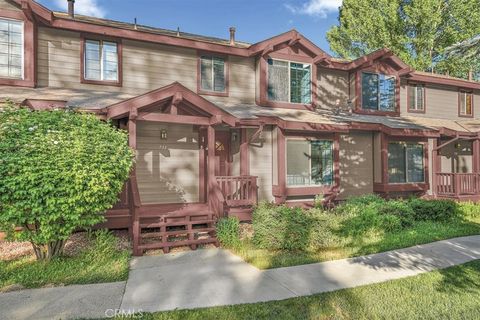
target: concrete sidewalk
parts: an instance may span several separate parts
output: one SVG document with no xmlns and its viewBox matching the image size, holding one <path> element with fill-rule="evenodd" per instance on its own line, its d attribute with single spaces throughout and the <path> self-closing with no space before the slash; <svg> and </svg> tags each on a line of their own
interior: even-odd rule
<svg viewBox="0 0 480 320">
<path fill-rule="evenodd" d="M 246 263 L 238 257 L 225 250 L 219 249 L 199 250 L 159 256 L 146 256 L 132 259 L 128 282 L 115 283 L 29 290 L 0 294 L 0 319 L 55 319 L 101 317 L 110 316 L 117 308 L 126 313 L 137 312 L 147 312 L 226 305 L 284 299 L 380 282 L 414 275 L 433 270 L 460 264 L 480 258 L 480 236 L 470 236 L 355 258 L 262 271 Z"/>
</svg>

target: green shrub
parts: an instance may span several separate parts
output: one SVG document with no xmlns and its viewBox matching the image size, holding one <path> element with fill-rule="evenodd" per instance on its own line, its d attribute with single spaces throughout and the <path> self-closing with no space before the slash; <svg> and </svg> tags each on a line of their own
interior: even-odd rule
<svg viewBox="0 0 480 320">
<path fill-rule="evenodd" d="M 254 244 L 260 248 L 271 249 L 304 250 L 308 248 L 309 244 L 309 240 L 312 224 L 312 218 L 300 208 L 290 208 L 284 205 L 280 206 L 267 203 L 262 203 L 254 210 L 253 217 L 253 225 L 254 235 L 253 240 Z"/>
<path fill-rule="evenodd" d="M 315 208 L 304 212 L 309 217 L 311 221 L 309 245 L 309 249 L 313 250 L 317 250 L 321 248 L 326 248 L 337 247 L 340 243 L 348 241 L 338 233 L 343 223 L 347 218 L 346 216 L 334 214 L 334 211 L 326 211 L 322 209 Z"/>
<path fill-rule="evenodd" d="M 351 215 L 357 215 L 361 213 L 365 206 L 385 204 L 386 200 L 377 195 L 373 194 L 369 194 L 355 197 L 348 198 L 345 202 L 338 206 L 334 209 L 337 214 Z"/>
<path fill-rule="evenodd" d="M 233 249 L 239 247 L 240 243 L 240 234 L 239 229 L 240 223 L 238 218 L 234 217 L 226 217 L 228 218 L 223 218 L 218 221 L 216 225 L 216 234 L 217 238 L 222 246 L 227 248 L 231 248 Z"/>
<path fill-rule="evenodd" d="M 460 202 L 457 204 L 459 210 L 465 218 L 466 217 L 475 218 L 480 217 L 480 204 L 475 203 L 470 201 L 468 202 Z"/>
<path fill-rule="evenodd" d="M 414 220 L 414 212 L 409 203 L 403 200 L 390 200 L 383 203 L 375 205 L 377 206 L 379 215 L 389 216 L 390 215 L 398 217 L 402 227 L 404 228 L 409 227 L 413 224 Z M 390 218 L 390 222 L 394 220 L 393 218 Z M 396 218 L 395 221 L 399 221 Z"/>
<path fill-rule="evenodd" d="M 409 204 L 412 209 L 414 213 L 414 219 L 420 221 L 448 221 L 457 218 L 461 217 L 461 212 L 456 202 L 452 200 L 429 200 L 417 198 L 413 198 L 409 200 Z"/>
<path fill-rule="evenodd" d="M 38 260 L 49 260 L 54 256 L 62 254 L 65 242 L 75 230 L 88 228 L 105 220 L 103 213 L 118 201 L 118 196 L 128 178 L 133 163 L 134 153 L 127 145 L 127 134 L 117 129 L 109 123 L 102 121 L 92 114 L 86 114 L 70 110 L 34 111 L 24 108 L 17 108 L 10 104 L 0 110 L 0 229 L 6 231 L 10 238 L 14 237 L 31 243 Z M 24 227 L 20 232 L 15 232 L 15 227 Z"/>
</svg>

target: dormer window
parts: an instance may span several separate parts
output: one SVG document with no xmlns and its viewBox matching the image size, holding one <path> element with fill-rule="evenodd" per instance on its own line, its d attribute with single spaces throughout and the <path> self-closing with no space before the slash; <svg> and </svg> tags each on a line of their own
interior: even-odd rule
<svg viewBox="0 0 480 320">
<path fill-rule="evenodd" d="M 389 112 L 395 112 L 395 98 L 396 80 L 394 76 L 389 76 L 387 75 L 363 72 L 361 82 L 362 98 L 361 96 L 362 105 L 362 109 L 365 110 Z"/>
<path fill-rule="evenodd" d="M 268 59 L 268 84 L 267 88 L 268 100 L 272 101 L 294 103 L 299 103 L 306 104 L 311 103 L 311 64 L 306 64 L 280 60 Z"/>
<path fill-rule="evenodd" d="M 4 19 L 0 19 L 0 77 L 2 78 L 23 79 L 23 66 L 24 62 L 23 53 L 24 49 L 23 48 L 24 41 L 23 40 L 23 22 L 14 20 Z"/>
<path fill-rule="evenodd" d="M 81 82 L 85 83 L 120 86 L 122 77 L 121 68 L 121 59 L 122 47 L 120 41 L 98 38 L 94 36 L 91 39 L 88 34 L 86 38 L 82 37 L 82 73 Z"/>
</svg>

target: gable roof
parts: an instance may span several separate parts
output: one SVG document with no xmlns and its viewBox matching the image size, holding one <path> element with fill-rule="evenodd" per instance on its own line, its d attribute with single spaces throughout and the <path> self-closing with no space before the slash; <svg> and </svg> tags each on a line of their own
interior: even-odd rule
<svg viewBox="0 0 480 320">
<path fill-rule="evenodd" d="M 217 106 L 213 103 L 187 88 L 178 82 L 175 82 L 171 84 L 151 91 L 146 93 L 114 104 L 107 107 L 102 111 L 106 112 L 107 118 L 121 118 L 127 116 L 131 111 L 149 107 L 154 104 L 165 100 L 172 99 L 172 103 L 176 104 L 175 100 L 186 101 L 196 108 L 212 116 L 220 116 L 221 121 L 227 124 L 235 126 L 236 118 Z"/>
</svg>

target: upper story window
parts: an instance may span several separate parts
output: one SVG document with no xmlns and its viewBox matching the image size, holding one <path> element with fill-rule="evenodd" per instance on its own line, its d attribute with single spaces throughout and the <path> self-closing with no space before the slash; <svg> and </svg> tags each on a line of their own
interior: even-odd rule
<svg viewBox="0 0 480 320">
<path fill-rule="evenodd" d="M 278 60 L 268 59 L 268 99 L 272 101 L 295 103 L 311 103 L 311 65 L 307 64 Z"/>
<path fill-rule="evenodd" d="M 327 185 L 331 185 L 333 180 L 333 145 L 332 141 L 326 140 L 320 140 L 312 141 L 296 139 L 287 139 L 286 145 L 287 151 L 287 186 L 304 186 Z"/>
<path fill-rule="evenodd" d="M 382 74 L 367 73 L 365 71 L 362 75 L 361 83 L 362 95 L 362 109 L 367 110 L 394 112 L 395 110 L 395 87 L 396 81 L 395 77 Z"/>
<path fill-rule="evenodd" d="M 461 116 L 465 116 L 469 117 L 473 116 L 473 93 L 468 91 L 461 90 L 460 92 L 459 90 L 459 115 Z"/>
<path fill-rule="evenodd" d="M 200 90 L 205 92 L 216 93 L 226 93 L 227 83 L 226 66 L 225 59 L 220 57 L 212 56 L 200 56 Z"/>
<path fill-rule="evenodd" d="M 23 79 L 23 50 L 23 22 L 19 21 L 4 19 L 0 19 L 0 77 L 6 78 Z"/>
<path fill-rule="evenodd" d="M 424 112 L 425 110 L 425 86 L 421 84 L 410 84 L 408 87 L 408 111 L 415 112 Z"/>
<path fill-rule="evenodd" d="M 84 44 L 84 80 L 100 81 L 105 82 L 119 82 L 119 50 L 117 42 L 108 41 L 85 39 Z"/>
<path fill-rule="evenodd" d="M 422 144 L 416 143 L 393 142 L 388 144 L 388 179 L 389 183 L 415 183 L 424 182 L 424 150 Z"/>
</svg>

